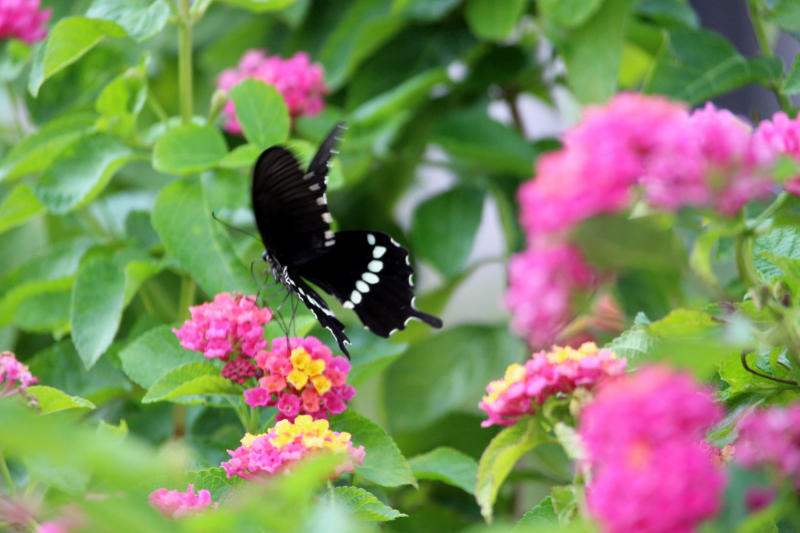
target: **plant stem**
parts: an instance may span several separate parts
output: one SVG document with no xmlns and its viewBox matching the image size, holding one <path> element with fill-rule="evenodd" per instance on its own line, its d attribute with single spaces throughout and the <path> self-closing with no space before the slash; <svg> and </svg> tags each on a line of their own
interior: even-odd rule
<svg viewBox="0 0 800 533">
<path fill-rule="evenodd" d="M 179 0 L 179 5 L 180 21 L 178 26 L 179 34 L 179 97 L 182 120 L 183 124 L 189 124 L 193 116 L 193 91 L 192 68 L 192 17 L 190 12 L 191 4 L 191 0 Z"/>
<path fill-rule="evenodd" d="M 12 114 L 16 130 L 18 137 L 18 141 L 21 141 L 25 136 L 22 120 L 19 114 L 20 110 L 20 104 L 14 89 L 11 84 L 7 84 L 6 89 L 12 109 Z"/>
<path fill-rule="evenodd" d="M 185 274 L 182 277 L 181 283 L 180 300 L 179 300 L 177 316 L 179 323 L 189 319 L 191 315 L 189 308 L 193 305 L 195 297 L 196 285 L 193 279 L 189 275 Z"/>
<path fill-rule="evenodd" d="M 8 468 L 4 454 L 0 450 L 0 471 L 2 471 L 3 478 L 5 482 L 9 487 L 9 491 L 12 496 L 15 496 L 17 492 L 15 486 L 11 477 L 10 471 Z"/>
<path fill-rule="evenodd" d="M 737 235 L 735 243 L 735 263 L 740 277 L 748 289 L 757 287 L 759 284 L 752 268 L 752 259 L 751 240 L 749 232 L 744 232 Z"/>
<path fill-rule="evenodd" d="M 747 4 L 748 8 L 749 14 L 756 38 L 763 56 L 769 58 L 774 57 L 760 13 L 760 0 L 748 0 Z M 769 84 L 776 96 L 782 111 L 790 115 L 793 111 L 793 106 L 788 96 L 782 93 L 778 84 Z"/>
</svg>

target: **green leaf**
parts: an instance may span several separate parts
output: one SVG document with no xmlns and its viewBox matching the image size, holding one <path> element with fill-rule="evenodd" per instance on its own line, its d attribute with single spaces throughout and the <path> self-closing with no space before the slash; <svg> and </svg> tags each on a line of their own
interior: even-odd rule
<svg viewBox="0 0 800 533">
<path fill-rule="evenodd" d="M 294 3 L 297 0 L 224 0 L 226 3 L 240 7 L 256 13 L 271 11 L 277 11 L 285 8 Z"/>
<path fill-rule="evenodd" d="M 471 108 L 455 111 L 445 116 L 434 131 L 431 141 L 439 145 L 452 155 L 468 160 L 470 164 L 478 168 L 504 173 L 510 173 L 522 178 L 529 178 L 532 172 L 532 166 L 537 154 L 533 146 L 524 139 L 515 131 L 489 118 L 484 109 Z"/>
<path fill-rule="evenodd" d="M 782 73 L 781 59 L 760 57 L 747 59 L 738 54 L 730 42 L 720 35 L 710 31 L 676 28 L 669 32 L 668 46 L 664 47 L 657 60 L 656 66 L 645 88 L 645 92 L 662 94 L 694 104 L 698 104 L 715 96 L 750 83 L 760 83 L 768 85 L 779 81 Z"/>
<path fill-rule="evenodd" d="M 207 362 L 192 362 L 171 370 L 157 381 L 153 385 L 142 399 L 142 403 L 150 403 L 158 401 L 184 399 L 188 396 L 209 395 L 220 395 L 241 396 L 242 388 L 220 375 L 220 370 Z M 192 398 L 192 403 L 197 399 Z"/>
<path fill-rule="evenodd" d="M 786 76 L 781 87 L 781 92 L 788 95 L 794 95 L 800 93 L 800 55 L 795 58 L 795 59 L 789 72 Z"/>
<path fill-rule="evenodd" d="M 262 150 L 256 146 L 249 144 L 245 144 L 235 148 L 224 157 L 219 163 L 219 167 L 232 169 L 251 168 L 255 163 Z"/>
<path fill-rule="evenodd" d="M 656 344 L 656 340 L 643 329 L 634 329 L 623 332 L 621 335 L 605 345 L 604 348 L 614 351 L 619 358 L 625 358 L 627 361 L 628 368 L 648 355 L 654 348 Z"/>
<path fill-rule="evenodd" d="M 769 258 L 783 257 L 795 261 L 800 261 L 800 228 L 786 226 L 776 228 L 765 234 L 759 236 L 754 243 L 754 267 L 762 279 L 771 283 L 782 277 L 784 273 L 780 267 Z"/>
<path fill-rule="evenodd" d="M 149 5 L 137 0 L 95 0 L 86 13 L 86 18 L 108 20 L 121 26 L 130 37 L 139 42 L 149 39 L 160 31 L 165 25 L 169 17 L 170 9 L 165 0 L 157 0 Z"/>
<path fill-rule="evenodd" d="M 772 22 L 780 28 L 787 31 L 792 32 L 800 31 L 800 4 L 795 0 L 771 0 L 764 3 L 766 19 Z"/>
<path fill-rule="evenodd" d="M 365 450 L 364 464 L 360 466 L 356 465 L 355 472 L 360 475 L 381 486 L 391 487 L 408 484 L 416 485 L 416 481 L 407 462 L 394 442 L 384 429 L 368 419 L 349 408 L 344 413 L 331 417 L 331 429 L 338 432 L 346 431 L 352 435 L 351 441 L 355 447 L 364 446 Z"/>
<path fill-rule="evenodd" d="M 469 494 L 474 494 L 478 464 L 473 458 L 452 448 L 446 447 L 439 447 L 430 452 L 413 458 L 409 460 L 412 471 L 417 479 L 429 479 L 441 481 L 460 488 Z"/>
<path fill-rule="evenodd" d="M 523 13 L 527 2 L 523 0 L 505 0 L 501 1 L 489 0 L 467 0 L 465 12 L 465 17 L 470 28 L 475 35 L 482 39 L 493 41 L 499 41 L 507 37 Z"/>
<path fill-rule="evenodd" d="M 28 185 L 23 183 L 15 187 L 0 205 L 0 233 L 20 225 L 32 218 L 43 213 L 45 210 L 34 193 Z"/>
<path fill-rule="evenodd" d="M 574 485 L 564 485 L 560 486 L 553 486 L 551 489 L 551 499 L 554 510 L 557 514 L 558 518 L 560 524 L 569 524 L 572 520 L 577 512 L 577 499 L 576 490 Z"/>
<path fill-rule="evenodd" d="M 535 533 L 545 526 L 559 526 L 558 517 L 554 509 L 552 500 L 550 495 L 541 501 L 537 506 L 524 514 L 511 533 Z"/>
<path fill-rule="evenodd" d="M 51 333 L 55 339 L 60 339 L 70 331 L 70 323 L 69 319 L 70 309 L 71 291 L 67 290 L 51 292 L 34 295 L 21 301 L 15 312 L 14 322 L 19 329 L 28 332 Z"/>
<path fill-rule="evenodd" d="M 113 79 L 101 92 L 96 101 L 95 108 L 102 115 L 98 122 L 98 129 L 112 133 L 116 136 L 125 139 L 131 138 L 135 130 L 137 116 L 143 107 L 147 97 L 146 70 L 145 65 L 141 64 Z"/>
<path fill-rule="evenodd" d="M 614 92 L 616 88 L 627 23 L 630 17 L 633 0 L 605 0 L 599 10 L 581 26 L 570 33 L 558 43 L 562 49 L 567 68 L 570 86 L 573 92 L 581 103 L 600 103 L 606 101 Z"/>
<path fill-rule="evenodd" d="M 0 54 L 0 83 L 8 83 L 16 80 L 19 75 L 23 70 L 31 56 L 31 48 L 24 42 L 14 39 L 7 39 L 3 50 Z"/>
<path fill-rule="evenodd" d="M 401 13 L 405 16 L 424 22 L 433 22 L 441 19 L 454 10 L 463 0 L 394 0 L 392 10 L 396 13 Z"/>
<path fill-rule="evenodd" d="M 94 129 L 95 119 L 92 115 L 82 114 L 77 114 L 58 118 L 44 125 L 36 132 L 23 139 L 20 143 L 13 147 L 0 161 L 0 181 L 15 179 L 25 175 L 41 172 L 48 168 L 52 162 L 68 146 L 82 137 L 91 133 Z"/>
<path fill-rule="evenodd" d="M 229 94 L 235 105 L 237 118 L 242 127 L 244 135 L 250 144 L 262 150 L 277 144 L 283 143 L 288 138 L 290 122 L 289 112 L 283 97 L 273 86 L 255 78 L 247 78 L 232 88 Z"/>
<path fill-rule="evenodd" d="M 475 491 L 476 499 L 481 509 L 481 513 L 488 522 L 492 521 L 493 508 L 499 489 L 515 464 L 526 452 L 543 443 L 549 438 L 542 429 L 538 420 L 534 418 L 526 418 L 516 424 L 501 431 L 491 442 L 482 455 L 478 464 L 477 481 Z"/>
<path fill-rule="evenodd" d="M 172 331 L 172 326 L 164 325 L 155 328 L 143 334 L 122 350 L 119 354 L 123 369 L 127 376 L 136 383 L 146 389 L 150 389 L 158 381 L 170 372 L 189 363 L 200 361 L 203 356 L 197 352 L 187 350 L 182 348 L 178 339 Z"/>
<path fill-rule="evenodd" d="M 348 375 L 348 383 L 356 388 L 372 376 L 378 374 L 402 355 L 406 350 L 409 344 L 392 342 L 371 335 L 369 339 L 366 335 L 360 336 L 354 333 L 349 333 L 353 346 L 350 350 L 351 362 L 351 369 Z M 312 317 L 314 325 L 317 321 Z"/>
<path fill-rule="evenodd" d="M 325 66 L 326 84 L 334 91 L 343 85 L 360 64 L 398 33 L 406 23 L 404 19 L 392 12 L 392 0 L 356 0 L 349 8 L 324 45 L 320 53 L 320 62 Z"/>
<path fill-rule="evenodd" d="M 352 112 L 350 117 L 354 126 L 359 126 L 368 128 L 387 121 L 396 114 L 406 111 L 413 110 L 423 103 L 429 100 L 430 91 L 434 86 L 449 81 L 445 69 L 438 68 L 423 72 L 406 80 L 389 90 L 365 102 Z"/>
<path fill-rule="evenodd" d="M 31 477 L 38 482 L 57 489 L 73 496 L 81 496 L 86 490 L 90 477 L 85 471 L 68 464 L 56 464 L 49 457 L 38 455 L 32 457 L 26 456 L 22 460 Z"/>
<path fill-rule="evenodd" d="M 415 250 L 420 256 L 428 261 L 446 278 L 451 278 L 461 273 L 465 266 L 473 247 L 476 234 L 481 221 L 484 201 L 484 192 L 476 188 L 467 186 L 461 186 L 436 196 L 422 203 L 416 210 L 410 234 Z"/>
<path fill-rule="evenodd" d="M 69 289 L 72 285 L 74 276 L 78 269 L 80 259 L 93 242 L 84 236 L 76 239 L 59 243 L 48 248 L 41 254 L 23 264 L 10 272 L 0 280 L 0 327 L 10 323 L 19 304 L 27 298 L 39 294 Z"/>
<path fill-rule="evenodd" d="M 103 133 L 99 133 L 82 139 L 62 152 L 53 165 L 40 178 L 35 188 L 35 192 L 43 205 L 53 214 L 64 214 L 88 202 L 102 192 L 117 170 L 132 159 L 133 152 L 110 135 Z"/>
<path fill-rule="evenodd" d="M 641 269 L 653 271 L 674 271 L 686 264 L 686 254 L 682 242 L 669 227 L 663 227 L 658 217 L 653 217 L 630 219 L 614 216 L 597 216 L 578 227 L 573 236 L 590 262 L 600 268 L 616 268 Z"/>
<path fill-rule="evenodd" d="M 152 221 L 167 251 L 176 258 L 182 268 L 189 272 L 207 294 L 213 295 L 224 292 L 238 291 L 247 294 L 255 294 L 254 283 L 249 270 L 238 258 L 231 242 L 222 232 L 221 225 L 211 217 L 211 211 L 204 188 L 198 179 L 176 181 L 161 190 L 153 208 Z"/>
<path fill-rule="evenodd" d="M 153 154 L 153 167 L 160 172 L 171 174 L 190 174 L 209 169 L 222 160 L 228 152 L 224 137 L 217 129 L 209 126 L 204 127 L 193 124 L 188 124 L 169 129 L 155 144 Z"/>
<path fill-rule="evenodd" d="M 699 17 L 690 4 L 681 0 L 640 0 L 635 7 L 637 15 L 643 16 L 653 20 L 662 26 L 667 27 L 677 25 L 691 28 L 695 28 L 699 27 Z"/>
<path fill-rule="evenodd" d="M 459 326 L 427 338 L 411 346 L 402 358 L 390 367 L 385 376 L 385 381 L 392 392 L 386 400 L 386 409 L 392 429 L 398 431 L 409 431 L 423 428 L 452 411 L 466 409 L 475 412 L 487 383 L 502 376 L 509 364 L 522 361 L 524 354 L 524 346 L 509 334 L 506 327 Z"/>
<path fill-rule="evenodd" d="M 587 21 L 589 17 L 599 10 L 602 5 L 604 0 L 540 0 L 537 5 L 543 16 L 556 24 L 566 28 L 575 28 Z"/>
<path fill-rule="evenodd" d="M 53 75 L 79 59 L 101 41 L 104 37 L 122 37 L 126 34 L 124 29 L 114 22 L 103 20 L 98 20 L 81 17 L 68 17 L 60 20 L 51 31 L 47 39 L 40 49 L 40 53 L 35 58 L 30 77 L 28 89 L 32 96 L 36 97 L 43 82 Z"/>
<path fill-rule="evenodd" d="M 372 494 L 364 489 L 359 487 L 347 486 L 349 487 L 336 487 L 330 495 L 330 499 L 341 505 L 349 511 L 355 519 L 363 521 L 390 521 L 396 518 L 408 516 L 384 504 Z"/>
<path fill-rule="evenodd" d="M 40 385 L 27 387 L 26 392 L 37 400 L 38 406 L 42 414 L 46 414 L 69 409 L 96 409 L 95 405 L 91 402 L 85 399 L 75 396 L 71 396 L 57 389 L 51 387 Z"/>
<path fill-rule="evenodd" d="M 781 269 L 784 281 L 788 284 L 791 289 L 793 294 L 798 294 L 797 290 L 800 288 L 800 261 L 787 257 L 766 253 L 761 253 L 760 255 Z"/>
<path fill-rule="evenodd" d="M 223 500 L 230 491 L 242 485 L 244 479 L 238 476 L 228 477 L 224 469 L 220 467 L 216 467 L 188 473 L 188 482 L 195 485 L 195 490 L 208 490 L 211 494 L 211 499 L 215 502 L 219 502 Z"/>
</svg>

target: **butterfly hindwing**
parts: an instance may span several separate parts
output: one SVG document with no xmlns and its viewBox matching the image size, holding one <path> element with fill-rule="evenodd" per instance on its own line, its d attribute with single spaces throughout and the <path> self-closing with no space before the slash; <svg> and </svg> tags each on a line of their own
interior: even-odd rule
<svg viewBox="0 0 800 533">
<path fill-rule="evenodd" d="M 350 341 L 344 333 L 345 327 L 343 323 L 339 320 L 329 308 L 327 304 L 314 289 L 309 286 L 303 279 L 295 276 L 291 279 L 292 289 L 298 297 L 311 312 L 320 324 L 331 332 L 343 352 L 349 357 L 349 353 L 344 344 L 350 345 Z"/>
<path fill-rule="evenodd" d="M 336 233 L 336 244 L 323 256 L 299 266 L 297 273 L 337 298 L 344 307 L 353 309 L 368 329 L 379 336 L 387 337 L 396 330 L 404 328 L 410 319 L 418 319 L 434 327 L 441 327 L 442 323 L 438 318 L 418 310 L 413 305 L 412 276 L 414 272 L 408 261 L 408 251 L 384 233 L 369 231 L 344 231 Z"/>
</svg>

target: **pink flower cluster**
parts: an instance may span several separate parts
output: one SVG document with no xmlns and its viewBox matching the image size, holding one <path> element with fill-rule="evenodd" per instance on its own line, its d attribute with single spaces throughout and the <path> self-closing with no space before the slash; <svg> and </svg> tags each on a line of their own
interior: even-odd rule
<svg viewBox="0 0 800 533">
<path fill-rule="evenodd" d="M 278 92 L 282 94 L 292 117 L 316 115 L 324 108 L 323 96 L 327 91 L 323 76 L 323 68 L 319 63 L 311 63 L 309 56 L 304 52 L 298 52 L 292 57 L 285 60 L 278 56 L 267 56 L 266 51 L 253 49 L 246 52 L 240 60 L 238 67 L 224 70 L 218 78 L 218 89 L 229 91 L 237 84 L 247 78 L 255 78 L 275 87 Z M 224 129 L 235 134 L 242 134 L 242 128 L 236 117 L 234 103 L 230 100 L 222 110 L 227 118 Z"/>
<path fill-rule="evenodd" d="M 769 120 L 762 121 L 758 126 L 753 137 L 754 150 L 756 159 L 764 165 L 775 165 L 780 157 L 786 157 L 800 164 L 800 119 L 790 119 L 784 112 L 778 112 Z M 786 191 L 794 195 L 800 195 L 800 175 L 794 175 L 783 184 Z"/>
<path fill-rule="evenodd" d="M 40 11 L 40 0 L 0 0 L 0 39 L 13 38 L 18 39 L 30 44 L 43 40 L 47 36 L 47 31 L 44 25 L 50 18 L 52 10 L 48 8 Z"/>
<path fill-rule="evenodd" d="M 714 464 L 714 459 L 708 448 L 700 445 L 705 433 L 722 415 L 722 410 L 713 400 L 710 392 L 697 384 L 690 376 L 659 367 L 641 369 L 632 377 L 607 382 L 599 387 L 594 401 L 584 408 L 580 415 L 579 433 L 585 445 L 591 470 L 591 481 L 588 485 L 587 500 L 591 512 L 602 524 L 604 533 L 618 533 L 635 531 L 641 533 L 687 533 L 695 531 L 699 522 L 714 516 L 720 509 L 725 480 L 724 470 Z"/>
<path fill-rule="evenodd" d="M 265 434 L 257 435 L 246 434 L 242 441 L 242 446 L 233 451 L 228 450 L 231 460 L 222 464 L 229 478 L 236 475 L 249 480 L 254 480 L 260 477 L 288 472 L 291 466 L 302 459 L 321 453 L 342 453 L 342 461 L 336 470 L 335 475 L 354 470 L 354 464 L 362 465 L 365 454 L 363 445 L 355 449 L 350 441 L 351 435 L 345 432 L 336 432 L 329 430 L 328 420 L 313 420 L 311 416 L 303 415 L 297 417 L 293 423 L 285 419 L 279 422 Z"/>
<path fill-rule="evenodd" d="M 346 410 L 346 405 L 355 394 L 355 388 L 345 383 L 351 366 L 343 356 L 333 356 L 331 351 L 319 339 L 312 337 L 288 339 L 281 337 L 272 340 L 272 351 L 261 350 L 255 355 L 255 360 L 263 375 L 259 380 L 259 386 L 245 391 L 245 400 L 251 407 L 276 405 L 279 411 L 277 420 L 294 420 L 296 416 L 303 414 L 311 415 L 315 419 L 327 418 L 328 414 L 338 414 Z"/>
<path fill-rule="evenodd" d="M 13 353 L 7 351 L 0 353 L 0 398 L 11 396 L 17 394 L 24 394 L 26 388 L 39 382 L 38 378 L 32 375 L 27 366 L 18 361 Z"/>
<path fill-rule="evenodd" d="M 210 508 L 216 509 L 219 505 L 212 501 L 210 492 L 207 490 L 200 490 L 195 494 L 194 484 L 189 484 L 187 490 L 183 492 L 176 490 L 169 490 L 162 488 L 152 492 L 149 496 L 150 503 L 163 514 L 168 517 L 177 519 L 183 516 L 195 514 L 206 511 Z"/>
<path fill-rule="evenodd" d="M 227 362 L 232 355 L 240 355 L 246 358 L 252 358 L 260 350 L 264 349 L 268 343 L 263 337 L 263 326 L 271 320 L 272 314 L 268 308 L 259 308 L 254 297 L 237 294 L 221 293 L 216 296 L 213 302 L 208 302 L 198 306 L 190 307 L 191 319 L 187 320 L 181 328 L 172 330 L 181 341 L 181 346 L 188 350 L 201 351 L 207 359 L 218 358 Z"/>
<path fill-rule="evenodd" d="M 535 353 L 525 365 L 513 364 L 507 369 L 504 379 L 491 382 L 487 387 L 487 394 L 479 405 L 490 417 L 481 424 L 484 428 L 494 424 L 505 425 L 512 425 L 525 415 L 532 414 L 550 397 L 559 394 L 570 394 L 579 387 L 590 389 L 605 377 L 623 375 L 626 365 L 626 360 L 617 358 L 615 353 L 609 350 L 599 350 L 594 343 L 586 343 L 578 349 L 555 347 L 549 352 Z"/>
<path fill-rule="evenodd" d="M 38 528 L 36 529 L 36 533 L 68 533 L 69 530 L 60 525 L 58 522 L 49 521 L 40 524 Z"/>
<path fill-rule="evenodd" d="M 775 407 L 754 412 L 740 423 L 740 430 L 735 461 L 748 468 L 761 467 L 772 468 L 784 477 L 791 479 L 796 489 L 800 491 L 800 403 L 784 408 Z"/>
</svg>

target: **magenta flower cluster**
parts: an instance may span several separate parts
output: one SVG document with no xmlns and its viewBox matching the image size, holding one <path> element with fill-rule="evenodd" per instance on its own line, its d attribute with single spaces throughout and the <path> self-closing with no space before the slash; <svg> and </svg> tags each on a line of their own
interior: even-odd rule
<svg viewBox="0 0 800 533">
<path fill-rule="evenodd" d="M 319 339 L 312 337 L 288 339 L 281 337 L 273 339 L 271 351 L 260 350 L 254 358 L 263 376 L 259 380 L 259 386 L 245 391 L 246 402 L 252 407 L 263 406 L 277 406 L 278 410 L 277 420 L 294 420 L 296 416 L 306 414 L 315 419 L 327 418 L 329 414 L 340 414 L 346 409 L 346 405 L 355 394 L 355 388 L 345 383 L 351 366 L 345 357 L 339 356 L 334 357 L 330 349 L 323 344 Z"/>
<path fill-rule="evenodd" d="M 37 384 L 39 382 L 38 378 L 32 375 L 27 366 L 18 361 L 13 353 L 6 351 L 0 354 L 0 398 L 6 397 L 18 394 L 24 394 L 28 386 Z"/>
<path fill-rule="evenodd" d="M 258 351 L 263 349 L 269 344 L 263 336 L 263 326 L 271 320 L 272 314 L 268 308 L 259 308 L 255 301 L 255 297 L 238 294 L 222 293 L 217 295 L 212 302 L 208 302 L 190 308 L 191 316 L 180 329 L 173 329 L 183 348 L 202 352 L 207 359 L 218 358 L 226 362 L 233 356 L 241 355 L 246 358 L 253 358 Z"/>
<path fill-rule="evenodd" d="M 579 433 L 588 453 L 587 463 L 591 469 L 590 481 L 587 485 L 587 501 L 591 513 L 602 524 L 604 533 L 691 533 L 704 520 L 714 516 L 720 509 L 725 481 L 724 471 L 717 465 L 708 448 L 700 445 L 705 433 L 722 415 L 722 409 L 712 399 L 711 392 L 697 384 L 690 376 L 659 367 L 649 367 L 641 370 L 626 379 L 615 380 L 599 387 L 594 401 L 584 408 L 580 415 Z"/>
<path fill-rule="evenodd" d="M 479 405 L 490 417 L 481 424 L 484 428 L 494 424 L 512 425 L 525 415 L 533 414 L 548 398 L 559 394 L 566 395 L 570 394 L 580 387 L 590 390 L 605 377 L 623 375 L 626 365 L 626 360 L 617 358 L 615 353 L 607 349 L 600 350 L 592 343 L 586 343 L 578 349 L 555 347 L 549 352 L 536 353 L 524 365 L 512 364 L 507 370 L 503 379 L 491 382 L 486 388 L 487 394 Z"/>
<path fill-rule="evenodd" d="M 311 62 L 309 56 L 304 52 L 299 52 L 289 59 L 284 59 L 277 55 L 267 56 L 266 51 L 253 49 L 246 52 L 241 59 L 237 67 L 224 70 L 218 78 L 218 88 L 229 92 L 235 85 L 247 78 L 255 78 L 275 87 L 284 99 L 292 117 L 316 115 L 324 108 L 323 97 L 327 90 L 324 80 L 323 69 L 320 64 Z M 221 111 L 226 116 L 225 129 L 231 133 L 242 134 L 241 124 L 237 121 L 234 103 L 230 100 Z"/>
<path fill-rule="evenodd" d="M 175 519 L 185 516 L 199 513 L 210 509 L 216 509 L 219 505 L 212 501 L 210 492 L 207 490 L 200 490 L 195 493 L 194 484 L 189 484 L 187 490 L 183 492 L 176 490 L 169 490 L 162 488 L 152 492 L 149 496 L 150 503 L 164 515 Z"/>
<path fill-rule="evenodd" d="M 69 533 L 69 530 L 58 523 L 53 521 L 49 521 L 40 524 L 38 528 L 36 529 L 36 533 Z"/>
<path fill-rule="evenodd" d="M 736 443 L 735 461 L 748 468 L 763 468 L 770 469 L 791 480 L 796 490 L 800 491 L 800 403 L 784 408 L 775 407 L 754 412 L 745 418 L 740 424 L 739 439 Z"/>
<path fill-rule="evenodd" d="M 48 8 L 40 11 L 40 0 L 0 0 L 0 39 L 14 38 L 30 44 L 43 40 L 47 36 L 47 31 L 44 25 L 50 18 L 52 10 Z"/>
</svg>

